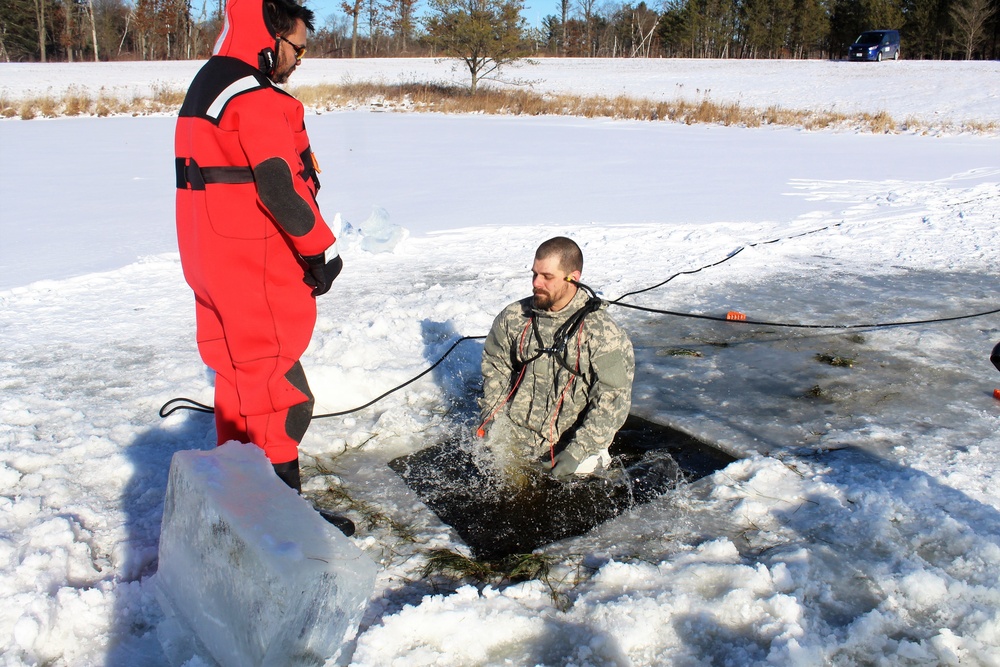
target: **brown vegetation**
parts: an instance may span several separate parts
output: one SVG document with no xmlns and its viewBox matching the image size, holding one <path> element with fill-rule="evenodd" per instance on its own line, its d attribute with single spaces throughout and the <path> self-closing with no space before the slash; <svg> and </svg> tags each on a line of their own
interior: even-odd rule
<svg viewBox="0 0 1000 667">
<path fill-rule="evenodd" d="M 936 131 L 1000 134 L 1000 124 L 993 122 L 970 122 L 932 126 L 911 117 L 900 123 L 885 112 L 847 114 L 828 111 L 793 110 L 771 107 L 762 110 L 733 103 L 681 100 L 661 101 L 621 96 L 613 97 L 540 93 L 524 89 L 500 90 L 486 87 L 473 95 L 464 87 L 428 83 L 386 84 L 367 82 L 351 82 L 337 85 L 299 86 L 290 91 L 307 106 L 320 112 L 362 108 L 385 111 L 406 111 L 454 114 L 524 115 L 531 116 L 550 115 L 719 125 L 755 128 L 765 126 L 795 127 L 810 130 L 835 129 L 859 130 L 878 134 L 902 132 L 926 133 Z M 14 101 L 0 97 L 0 117 L 25 119 L 88 115 L 143 115 L 175 113 L 183 101 L 184 92 L 159 87 L 148 97 L 136 97 L 127 102 L 103 94 L 95 99 L 79 91 L 71 90 L 60 99 L 37 97 Z"/>
</svg>

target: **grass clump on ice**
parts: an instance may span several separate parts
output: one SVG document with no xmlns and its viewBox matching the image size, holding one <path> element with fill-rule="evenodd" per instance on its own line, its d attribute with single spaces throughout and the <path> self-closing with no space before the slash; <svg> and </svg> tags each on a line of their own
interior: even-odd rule
<svg viewBox="0 0 1000 667">
<path fill-rule="evenodd" d="M 540 554 L 516 554 L 492 561 L 475 559 L 448 549 L 434 549 L 427 552 L 427 561 L 423 573 L 425 577 L 434 574 L 442 574 L 461 577 L 484 583 L 498 583 L 504 581 L 518 582 L 537 579 L 547 581 L 553 561 L 551 557 Z"/>
<path fill-rule="evenodd" d="M 425 552 L 427 560 L 422 573 L 425 578 L 437 574 L 464 579 L 469 579 L 479 583 L 498 585 L 506 582 L 517 583 L 534 580 L 542 582 L 548 589 L 548 594 L 557 608 L 564 611 L 568 609 L 570 604 L 569 598 L 550 577 L 551 571 L 556 562 L 553 557 L 535 553 L 510 555 L 498 560 L 481 560 L 469 557 L 449 549 L 439 548 Z"/>
</svg>

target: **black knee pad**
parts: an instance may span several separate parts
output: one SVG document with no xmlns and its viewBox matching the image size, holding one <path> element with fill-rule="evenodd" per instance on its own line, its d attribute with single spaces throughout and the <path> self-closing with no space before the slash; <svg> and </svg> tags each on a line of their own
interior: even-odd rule
<svg viewBox="0 0 1000 667">
<path fill-rule="evenodd" d="M 303 369 L 300 363 L 296 362 L 284 377 L 297 389 L 308 397 L 307 401 L 293 406 L 288 410 L 285 427 L 287 435 L 297 442 L 301 442 L 311 422 L 315 400 L 309 386 Z"/>
</svg>

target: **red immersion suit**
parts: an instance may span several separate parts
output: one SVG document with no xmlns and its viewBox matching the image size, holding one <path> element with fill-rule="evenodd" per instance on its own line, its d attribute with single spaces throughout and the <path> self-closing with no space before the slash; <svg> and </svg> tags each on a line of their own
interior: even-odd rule
<svg viewBox="0 0 1000 667">
<path fill-rule="evenodd" d="M 275 464 L 297 459 L 297 447 L 311 419 L 313 399 L 299 360 L 311 338 L 316 318 L 316 302 L 304 280 L 302 257 L 322 254 L 335 240 L 314 199 L 319 186 L 305 128 L 301 103 L 271 83 L 268 77 L 274 65 L 276 38 L 264 14 L 261 0 L 228 0 L 225 25 L 211 57 L 195 77 L 180 112 L 175 137 L 177 176 L 176 221 L 183 272 L 196 297 L 197 341 L 203 361 L 216 371 L 215 408 L 218 444 L 234 440 L 256 443 Z"/>
</svg>

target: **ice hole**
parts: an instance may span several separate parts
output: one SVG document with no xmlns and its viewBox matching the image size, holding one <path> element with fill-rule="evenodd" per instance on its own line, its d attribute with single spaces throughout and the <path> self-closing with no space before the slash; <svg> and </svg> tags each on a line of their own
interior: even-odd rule
<svg viewBox="0 0 1000 667">
<path fill-rule="evenodd" d="M 540 467 L 524 466 L 512 474 L 498 475 L 468 443 L 450 439 L 409 455 L 394 459 L 388 464 L 441 520 L 453 527 L 477 558 L 490 561 L 510 555 L 528 553 L 547 544 L 583 533 L 637 505 L 648 502 L 676 488 L 679 483 L 697 480 L 733 462 L 736 458 L 680 431 L 631 414 L 609 448 L 614 460 L 610 470 L 600 476 L 583 477 L 567 482 L 556 481 Z"/>
</svg>

